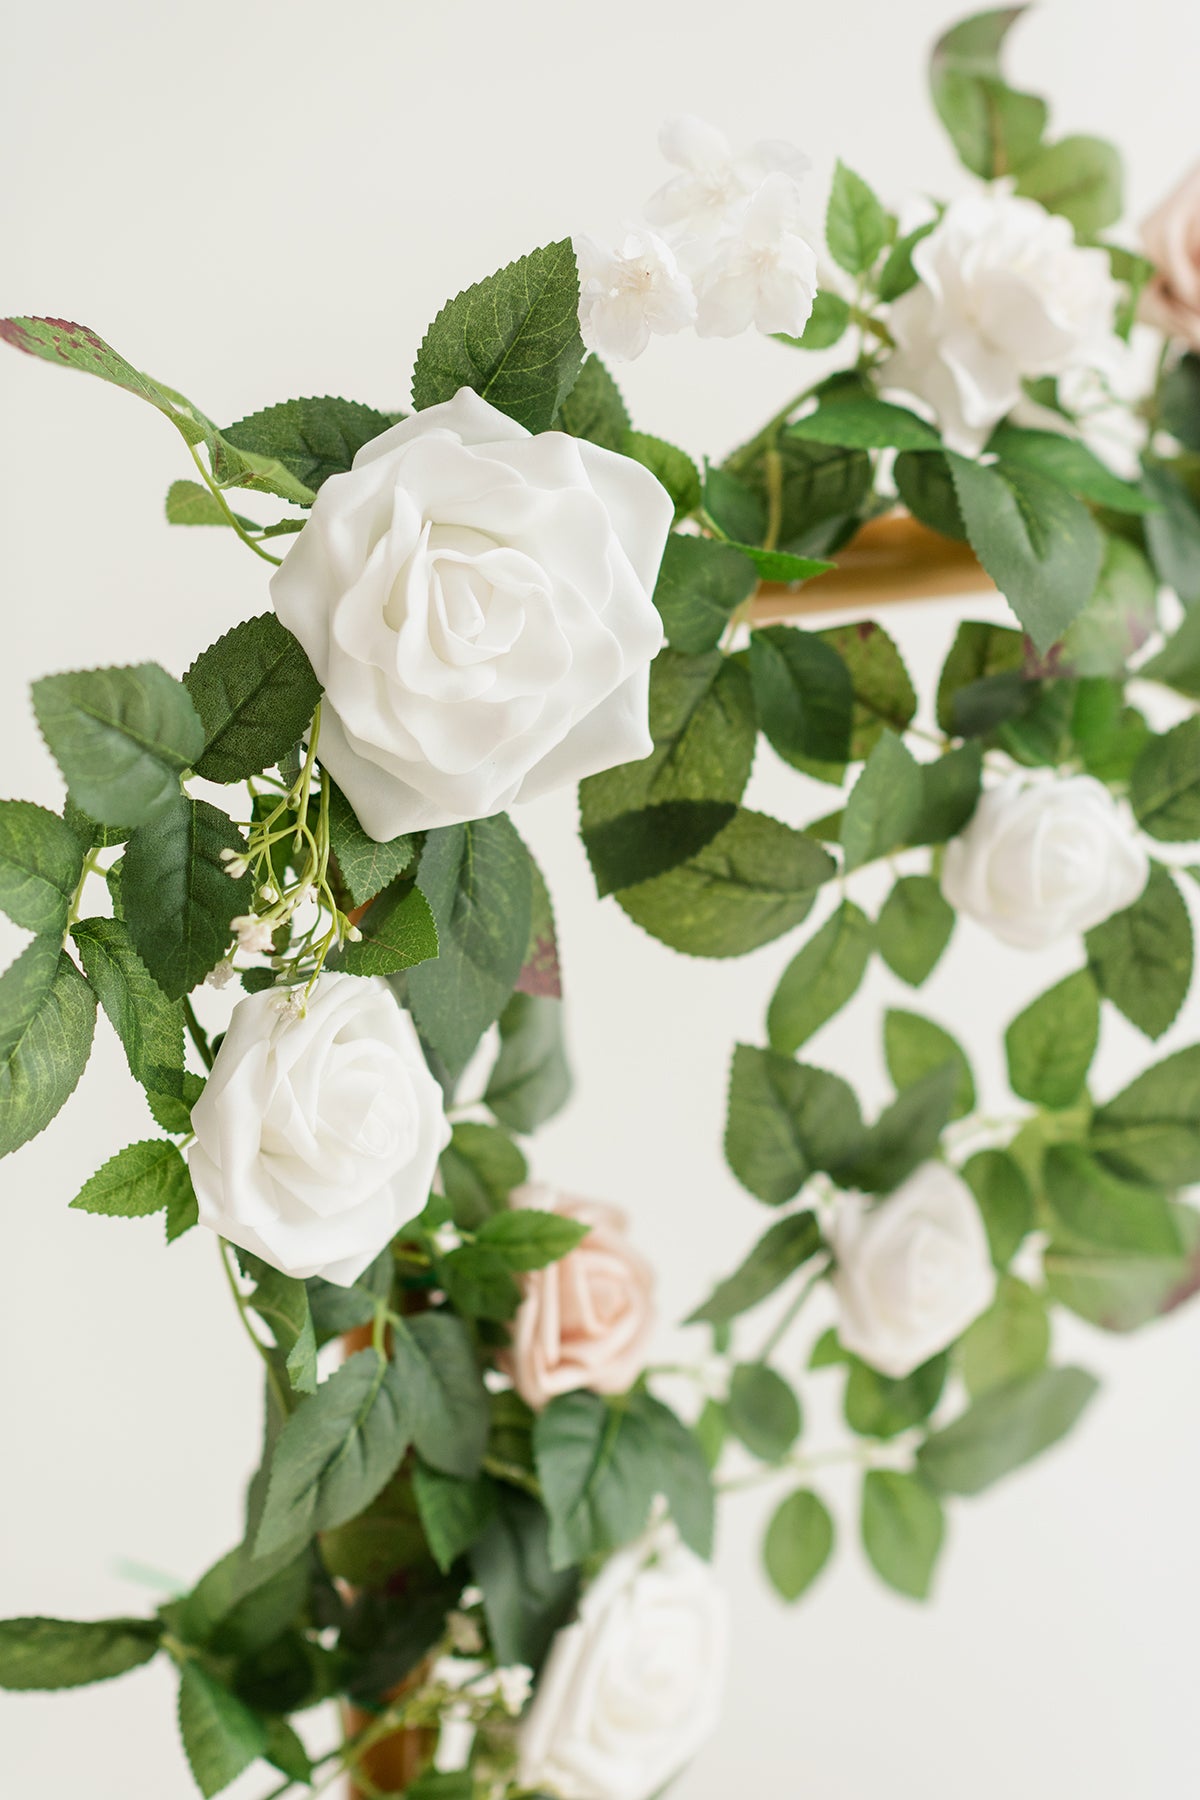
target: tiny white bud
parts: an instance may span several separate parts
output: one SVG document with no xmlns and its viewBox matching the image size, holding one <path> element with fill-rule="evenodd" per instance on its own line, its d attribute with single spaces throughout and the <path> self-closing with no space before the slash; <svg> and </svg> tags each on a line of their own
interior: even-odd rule
<svg viewBox="0 0 1200 1800">
<path fill-rule="evenodd" d="M 234 978 L 236 971 L 230 960 L 224 960 L 216 965 L 209 973 L 206 978 L 206 983 L 216 989 L 221 990 Z"/>
<path fill-rule="evenodd" d="M 272 948 L 274 927 L 271 923 L 252 914 L 235 917 L 231 922 L 231 927 L 238 940 L 238 948 L 245 953 L 269 952 Z"/>
<path fill-rule="evenodd" d="M 461 1234 L 452 1222 L 446 1221 L 433 1232 L 431 1239 L 432 1244 L 438 1256 L 446 1256 L 461 1247 L 463 1240 Z"/>
<path fill-rule="evenodd" d="M 270 884 L 262 884 L 259 889 L 259 894 L 261 899 L 268 904 L 274 903 L 279 897 L 276 889 Z"/>
<path fill-rule="evenodd" d="M 359 943 L 362 939 L 362 933 L 358 926 L 351 925 L 346 934 L 347 940 L 352 943 Z"/>
</svg>

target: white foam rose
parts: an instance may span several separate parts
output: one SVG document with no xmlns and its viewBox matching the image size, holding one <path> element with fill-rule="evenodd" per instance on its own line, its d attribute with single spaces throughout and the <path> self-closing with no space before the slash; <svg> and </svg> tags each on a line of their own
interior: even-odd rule
<svg viewBox="0 0 1200 1800">
<path fill-rule="evenodd" d="M 1108 789 L 1091 776 L 1078 775 L 1031 782 L 1017 775 L 984 793 L 965 831 L 947 845 L 940 882 L 946 898 L 955 909 L 971 916 L 998 938 L 1021 949 L 1041 949 L 1066 936 L 1082 934 L 1133 903 L 1144 889 L 1150 870 L 1148 855 Z"/>
<path fill-rule="evenodd" d="M 195 1138 L 188 1157 L 201 1223 L 292 1277 L 318 1276 L 349 1286 L 426 1203 L 439 1154 L 450 1137 L 439 1086 L 427 1069 L 413 1022 L 382 980 L 325 972 L 301 1013 L 281 1005 L 271 989 L 239 1000 L 202 1095 L 191 1112 Z"/>
<path fill-rule="evenodd" d="M 672 1529 L 660 1527 L 612 1558 L 583 1596 L 576 1620 L 556 1635 L 520 1736 L 520 1780 L 529 1789 L 547 1789 L 567 1800 L 651 1800 L 691 1759 L 715 1729 L 725 1680 L 728 1630 L 726 1603 L 709 1566 L 681 1544 Z"/>
<path fill-rule="evenodd" d="M 1069 221 L 996 185 L 953 201 L 932 231 L 914 248 L 912 260 L 919 282 L 892 305 L 889 323 L 897 348 L 881 369 L 881 384 L 915 396 L 931 407 L 951 448 L 975 455 L 997 424 L 1023 399 L 1022 380 L 1120 362 L 1122 347 L 1113 330 L 1119 291 L 1104 250 L 1077 246 Z"/>
<path fill-rule="evenodd" d="M 830 1279 L 839 1305 L 838 1335 L 844 1346 L 884 1375 L 900 1380 L 953 1342 L 993 1301 L 997 1280 L 982 1219 L 967 1184 L 942 1162 L 924 1163 L 888 1198 L 875 1202 L 854 1194 L 841 1198 L 831 1233 L 837 1263 Z"/>
<path fill-rule="evenodd" d="M 465 387 L 452 399 L 406 419 L 360 449 L 351 470 L 328 478 L 270 587 L 276 612 L 305 648 L 324 690 L 319 753 L 368 833 L 378 840 L 491 815 L 591 774 L 649 755 L 648 668 L 664 639 L 651 596 L 673 516 L 672 502 L 653 474 L 630 459 L 556 431 L 534 435 Z"/>
</svg>

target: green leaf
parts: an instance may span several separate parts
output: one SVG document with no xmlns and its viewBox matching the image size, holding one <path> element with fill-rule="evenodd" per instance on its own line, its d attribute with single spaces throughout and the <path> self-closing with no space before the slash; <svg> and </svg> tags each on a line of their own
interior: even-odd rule
<svg viewBox="0 0 1200 1800">
<path fill-rule="evenodd" d="M 846 1171 L 856 1185 L 870 1193 L 887 1193 L 937 1151 L 944 1127 L 952 1117 L 961 1091 L 962 1071 L 954 1061 L 945 1061 L 905 1088 L 865 1135 L 851 1169 Z"/>
<path fill-rule="evenodd" d="M 920 986 L 936 966 L 948 944 L 954 929 L 956 915 L 942 894 L 939 884 L 930 876 L 905 876 L 896 881 L 875 925 L 875 943 L 880 955 L 891 970 L 911 986 Z"/>
<path fill-rule="evenodd" d="M 531 863 L 523 842 L 506 816 L 502 815 L 427 833 L 416 880 L 428 902 L 438 931 L 438 958 L 415 967 L 406 978 L 412 1009 L 420 1031 L 455 1075 L 462 1072 L 483 1032 L 499 1017 L 518 979 L 529 941 L 532 903 Z"/>
<path fill-rule="evenodd" d="M 644 1529 L 660 1482 L 654 1435 L 642 1414 L 631 1407 L 609 1406 L 600 1396 L 581 1390 L 555 1399 L 538 1415 L 534 1427 L 534 1455 L 544 1503 L 550 1519 L 550 1559 L 552 1568 L 561 1569 L 629 1542 Z"/>
<path fill-rule="evenodd" d="M 1097 587 L 1085 611 L 1075 620 L 1064 641 L 1065 672 L 1084 678 L 1110 676 L 1116 682 L 1124 679 L 1128 664 L 1157 628 L 1158 599 L 1156 578 L 1146 557 L 1136 545 L 1111 535 L 1105 539 L 1105 550 Z"/>
<path fill-rule="evenodd" d="M 1038 998 L 1011 1023 L 1004 1036 L 1010 1086 L 1014 1093 L 1033 1104 L 1058 1109 L 1069 1107 L 1080 1097 L 1099 1039 L 1099 999 L 1096 983 L 1088 970 L 1079 970 Z"/>
<path fill-rule="evenodd" d="M 549 1521 L 541 1504 L 513 1487 L 495 1486 L 495 1516 L 479 1540 L 470 1549 L 474 1578 L 482 1590 L 489 1635 L 496 1658 L 502 1666 L 522 1663 L 539 1668 L 557 1631 L 567 1622 L 577 1599 L 580 1577 L 578 1568 L 553 1569 L 548 1555 Z"/>
<path fill-rule="evenodd" d="M 315 493 L 330 475 L 349 470 L 358 451 L 396 422 L 391 416 L 357 402 L 327 396 L 290 400 L 270 406 L 222 429 L 221 438 L 240 451 L 279 462 L 301 485 Z"/>
<path fill-rule="evenodd" d="M 738 809 L 733 801 L 671 800 L 609 818 L 584 828 L 582 836 L 600 898 L 653 879 L 685 863 L 707 845 L 729 824 Z"/>
<path fill-rule="evenodd" d="M 587 356 L 572 388 L 562 402 L 554 422 L 555 428 L 618 453 L 623 451 L 631 423 L 628 412 L 618 386 L 603 362 L 594 353 Z"/>
<path fill-rule="evenodd" d="M 916 714 L 917 697 L 897 646 L 885 630 L 870 619 L 821 631 L 821 640 L 835 650 L 849 669 L 854 695 L 850 757 L 853 762 L 865 760 L 887 729 L 902 734 Z"/>
<path fill-rule="evenodd" d="M 304 1280 L 287 1276 L 259 1259 L 244 1257 L 243 1261 L 250 1265 L 255 1284 L 248 1303 L 270 1329 L 277 1348 L 283 1357 L 287 1374 L 295 1391 L 304 1394 L 315 1394 L 318 1385 L 317 1342 L 308 1291 Z"/>
<path fill-rule="evenodd" d="M 379 842 L 366 835 L 341 790 L 331 783 L 329 811 L 330 843 L 341 883 L 353 907 L 365 905 L 383 892 L 397 876 L 408 872 L 416 854 L 416 840 L 411 834 L 405 834 L 386 842 Z"/>
<path fill-rule="evenodd" d="M 1134 767 L 1129 796 L 1139 825 L 1153 837 L 1166 842 L 1191 842 L 1200 837 L 1200 715 L 1194 715 L 1161 736 L 1150 739 Z"/>
<path fill-rule="evenodd" d="M 734 1052 L 725 1143 L 726 1158 L 735 1175 L 750 1192 L 768 1204 L 779 1205 L 791 1199 L 812 1173 L 820 1169 L 836 1176 L 859 1154 L 864 1131 L 857 1100 L 846 1082 L 826 1071 L 801 1065 L 773 1052 L 738 1044 Z"/>
<path fill-rule="evenodd" d="M 1004 79 L 999 55 L 1007 32 L 1026 9 L 1023 4 L 981 12 L 957 23 L 939 38 L 931 55 L 930 78 L 934 106 L 964 166 L 988 181 L 1019 171 L 1040 146 L 1047 119 L 1047 107 L 1040 98 L 1011 89 Z"/>
<path fill-rule="evenodd" d="M 908 840 L 919 816 L 922 797 L 920 769 L 900 738 L 885 730 L 870 752 L 864 768 L 847 801 L 840 835 L 846 873 L 887 854 Z"/>
<path fill-rule="evenodd" d="M 155 663 L 43 677 L 33 685 L 33 703 L 40 729 L 65 778 L 76 803 L 100 823 L 137 826 L 160 816 L 179 798 L 179 776 L 196 762 L 204 747 L 204 729 L 186 689 Z"/>
<path fill-rule="evenodd" d="M 330 961 L 330 966 L 358 976 L 379 976 L 393 974 L 436 958 L 439 953 L 438 933 L 429 903 L 419 887 L 410 880 L 399 878 L 374 900 L 359 920 L 357 928 L 361 935 L 359 941 L 347 941 Z"/>
<path fill-rule="evenodd" d="M 918 284 L 919 277 L 913 259 L 913 253 L 919 243 L 935 229 L 939 218 L 935 216 L 898 239 L 890 250 L 877 283 L 878 296 L 882 301 L 891 302 Z"/>
<path fill-rule="evenodd" d="M 984 1221 L 993 1261 L 1000 1268 L 1005 1268 L 1036 1220 L 1034 1197 L 1027 1178 L 1018 1162 L 1005 1151 L 993 1149 L 978 1152 L 967 1161 L 961 1172 L 974 1195 Z"/>
<path fill-rule="evenodd" d="M 761 580 L 774 583 L 790 585 L 806 581 L 831 570 L 835 565 L 828 560 L 803 556 L 787 551 L 761 548 L 752 544 L 731 541 L 729 546 L 751 562 Z"/>
<path fill-rule="evenodd" d="M 425 336 L 418 355 L 412 383 L 413 403 L 420 410 L 450 399 L 465 385 L 534 433 L 549 428 L 578 376 L 584 352 L 578 324 L 579 282 L 571 241 L 563 240 L 530 253 L 459 294 L 442 308 Z"/>
<path fill-rule="evenodd" d="M 396 1328 L 394 1355 L 410 1410 L 413 1443 L 424 1461 L 443 1473 L 471 1480 L 479 1473 L 489 1430 L 488 1402 L 468 1332 L 462 1321 L 445 1312 L 429 1312 L 408 1318 L 402 1331 Z"/>
<path fill-rule="evenodd" d="M 435 1561 L 443 1573 L 448 1573 L 452 1565 L 482 1536 L 494 1513 L 494 1484 L 485 1477 L 467 1481 L 443 1474 L 418 1460 L 413 1472 L 413 1483 L 422 1528 Z"/>
<path fill-rule="evenodd" d="M 1143 485 L 1160 510 L 1147 516 L 1144 523 L 1147 547 L 1160 581 L 1175 592 L 1186 608 L 1200 603 L 1200 511 L 1188 488 L 1174 471 L 1166 467 L 1147 462 L 1143 469 Z"/>
<path fill-rule="evenodd" d="M 131 838 L 123 860 L 122 889 L 126 923 L 136 952 L 169 999 L 179 999 L 203 979 L 228 950 L 231 937 L 230 920 L 249 911 L 252 883 L 249 874 L 233 880 L 220 856 L 223 850 L 243 856 L 246 844 L 227 814 L 206 802 L 180 794 L 154 823 L 140 827 Z"/>
<path fill-rule="evenodd" d="M 677 950 L 696 956 L 720 957 L 740 955 L 770 941 L 802 922 L 812 908 L 818 887 L 835 873 L 833 861 L 810 837 L 764 815 L 740 809 L 730 824 L 689 862 L 663 876 L 621 892 L 621 907 L 645 930 Z"/>
<path fill-rule="evenodd" d="M 135 1218 L 149 1216 L 168 1207 L 181 1208 L 191 1194 L 192 1186 L 186 1163 L 178 1148 L 168 1140 L 144 1140 L 128 1146 L 111 1158 L 85 1184 L 71 1204 L 73 1208 L 104 1216 Z"/>
<path fill-rule="evenodd" d="M 684 1543 L 704 1560 L 712 1559 L 714 1544 L 715 1520 L 715 1494 L 710 1467 L 697 1429 L 689 1428 L 669 1408 L 644 1391 L 632 1393 L 628 1403 L 651 1432 L 658 1472 L 658 1488 L 666 1500 L 668 1511 Z"/>
<path fill-rule="evenodd" d="M 455 1312 L 466 1318 L 506 1323 L 514 1317 L 520 1304 L 521 1292 L 505 1259 L 495 1251 L 479 1244 L 466 1244 L 448 1253 L 438 1264 L 441 1283 Z"/>
<path fill-rule="evenodd" d="M 826 242 L 833 260 L 851 275 L 860 275 L 872 268 L 888 239 L 889 223 L 885 210 L 867 183 L 839 161 L 836 165 L 825 221 Z"/>
<path fill-rule="evenodd" d="M 968 1059 L 957 1041 L 941 1027 L 920 1015 L 892 1008 L 885 1014 L 884 1033 L 885 1058 L 891 1079 L 898 1090 L 906 1088 L 949 1063 L 957 1070 L 958 1082 L 951 1117 L 964 1117 L 974 1110 L 976 1101 L 975 1083 Z"/>
<path fill-rule="evenodd" d="M 886 1377 L 857 1358 L 851 1358 L 843 1407 L 848 1425 L 857 1435 L 882 1440 L 889 1440 L 917 1426 L 933 1411 L 942 1395 L 948 1371 L 948 1357 L 943 1352 L 900 1379 Z"/>
<path fill-rule="evenodd" d="M 59 1690 L 114 1678 L 151 1660 L 158 1648 L 162 1628 L 158 1621 L 122 1618 L 81 1622 L 35 1617 L 0 1620 L 0 1688 L 12 1691 Z"/>
<path fill-rule="evenodd" d="M 1041 147 L 1021 163 L 1015 191 L 1039 202 L 1050 212 L 1066 217 L 1080 239 L 1092 239 L 1120 219 L 1124 208 L 1123 169 L 1120 154 L 1110 142 L 1091 136 L 1073 135 Z"/>
<path fill-rule="evenodd" d="M 1001 678 L 1016 682 L 1019 708 L 1023 706 L 1025 648 L 1022 633 L 1011 628 L 981 621 L 962 621 L 959 626 L 940 675 L 937 699 L 937 721 L 943 732 L 958 736 L 981 735 L 992 728 L 992 720 L 984 724 L 975 715 L 977 709 L 969 703 L 973 691 Z"/>
<path fill-rule="evenodd" d="M 812 311 L 802 334 L 798 338 L 784 334 L 776 334 L 779 340 L 808 351 L 830 348 L 841 339 L 849 325 L 851 313 L 849 302 L 832 290 L 822 289 L 815 296 Z"/>
<path fill-rule="evenodd" d="M 768 517 L 778 515 L 777 549 L 801 555 L 822 556 L 839 541 L 857 518 L 871 490 L 873 478 L 871 459 L 863 450 L 817 444 L 788 436 L 781 427 L 773 426 L 733 454 L 723 469 L 708 471 L 704 505 L 728 536 L 740 542 L 763 543 Z"/>
<path fill-rule="evenodd" d="M 443 1151 L 440 1166 L 445 1192 L 452 1205 L 455 1222 L 463 1229 L 474 1229 L 496 1208 L 506 1205 L 511 1191 L 526 1180 L 528 1171 L 524 1157 L 506 1133 L 493 1126 L 465 1121 L 455 1125 L 449 1146 Z"/>
<path fill-rule="evenodd" d="M 1104 537 L 1084 504 L 1053 481 L 1018 464 L 985 466 L 953 454 L 949 459 L 957 496 L 973 548 L 1042 654 L 1056 642 L 1085 607 L 1096 588 L 1104 552 Z"/>
<path fill-rule="evenodd" d="M 84 971 L 124 1049 L 131 1074 L 142 1085 L 155 1120 L 167 1131 L 187 1131 L 198 1079 L 185 1070 L 182 1008 L 178 1001 L 168 1000 L 135 951 L 125 923 L 117 919 L 91 918 L 72 926 L 71 934 L 81 956 Z"/>
<path fill-rule="evenodd" d="M 912 846 L 940 844 L 959 834 L 966 826 L 977 805 L 982 786 L 983 755 L 981 745 L 969 743 L 947 752 L 930 762 L 920 764 L 921 800 L 916 820 L 910 829 L 909 842 Z"/>
<path fill-rule="evenodd" d="M 1157 654 L 1138 668 L 1138 677 L 1159 682 L 1192 699 L 1200 700 L 1200 608 L 1185 614 L 1179 626 Z"/>
<path fill-rule="evenodd" d="M 734 1274 L 718 1284 L 709 1298 L 689 1316 L 686 1323 L 724 1324 L 765 1300 L 817 1253 L 822 1244 L 819 1224 L 812 1211 L 788 1215 L 771 1225 Z"/>
<path fill-rule="evenodd" d="M 841 763 L 849 759 L 854 694 L 850 671 L 835 649 L 819 637 L 790 626 L 777 626 L 753 631 L 750 642 L 750 670 L 758 719 L 773 748 L 788 762 L 803 768 L 805 759 Z"/>
<path fill-rule="evenodd" d="M 1050 1323 L 1044 1298 L 1014 1276 L 1006 1275 L 1001 1278 L 993 1305 L 973 1322 L 961 1340 L 960 1351 L 963 1377 L 973 1398 L 1012 1379 L 1034 1373 L 1045 1365 L 1050 1347 Z"/>
<path fill-rule="evenodd" d="M 676 521 L 688 516 L 700 506 L 702 495 L 702 484 L 699 470 L 686 452 L 655 436 L 630 430 L 620 448 L 624 454 L 648 469 L 666 490 L 672 501 Z"/>
<path fill-rule="evenodd" d="M 844 900 L 827 922 L 808 941 L 786 969 L 771 1000 L 766 1020 L 772 1049 L 789 1056 L 848 1003 L 861 984 L 871 953 L 873 934 L 869 919 L 851 900 Z"/>
<path fill-rule="evenodd" d="M 987 1390 L 952 1424 L 927 1438 L 916 1454 L 919 1473 L 939 1492 L 973 1496 L 1045 1451 L 1069 1432 L 1098 1388 L 1094 1377 L 1076 1368 L 1045 1369 Z"/>
<path fill-rule="evenodd" d="M 893 477 L 900 500 L 915 518 L 930 529 L 954 541 L 966 542 L 967 532 L 947 456 L 940 452 L 903 451 L 897 456 L 893 469 Z"/>
<path fill-rule="evenodd" d="M 313 1766 L 302 1741 L 294 1729 L 282 1717 L 272 1717 L 264 1721 L 266 1739 L 265 1758 L 282 1773 L 290 1777 L 293 1782 L 312 1783 Z"/>
<path fill-rule="evenodd" d="M 223 784 L 238 782 L 280 762 L 294 746 L 311 721 L 321 690 L 302 647 L 271 612 L 241 622 L 208 648 L 192 664 L 182 679 L 204 727 L 204 749 L 195 765 L 198 775 Z"/>
<path fill-rule="evenodd" d="M 1084 499 L 1113 512 L 1153 513 L 1157 503 L 1141 488 L 1117 476 L 1080 440 L 1060 432 L 1022 428 L 1005 421 L 994 430 L 986 449 L 1010 466 L 1021 466 L 1054 481 Z"/>
<path fill-rule="evenodd" d="M 1158 390 L 1158 414 L 1161 425 L 1187 449 L 1193 451 L 1200 450 L 1200 356 L 1188 350 L 1160 378 Z"/>
<path fill-rule="evenodd" d="M 553 1212 L 530 1207 L 519 1207 L 493 1214 L 479 1228 L 477 1241 L 497 1252 L 511 1270 L 533 1271 L 559 1260 L 575 1248 L 587 1234 L 588 1227 Z"/>
<path fill-rule="evenodd" d="M 945 1525 L 943 1510 L 937 1496 L 918 1476 L 891 1470 L 867 1470 L 863 1482 L 861 1529 L 865 1554 L 880 1577 L 896 1591 L 916 1600 L 928 1598 L 934 1569 L 943 1542 Z"/>
<path fill-rule="evenodd" d="M 778 1462 L 784 1458 L 801 1431 L 801 1416 L 799 1403 L 791 1386 L 777 1371 L 762 1362 L 737 1364 L 733 1369 L 727 1402 L 727 1415 L 730 1428 L 752 1454 L 766 1462 Z"/>
<path fill-rule="evenodd" d="M 1183 1251 L 1175 1212 L 1164 1194 L 1155 1187 L 1135 1185 L 1113 1177 L 1085 1149 L 1073 1144 L 1052 1145 L 1045 1158 L 1043 1184 L 1058 1243 L 1121 1254 L 1178 1258 Z"/>
<path fill-rule="evenodd" d="M 61 319 L 32 317 L 0 319 L 0 338 L 16 349 L 51 362 L 69 366 L 94 375 L 149 402 L 174 423 L 190 445 L 202 441 L 211 428 L 190 404 L 138 371 L 87 326 Z"/>
<path fill-rule="evenodd" d="M 867 396 L 829 402 L 788 427 L 789 435 L 823 443 L 867 449 L 892 448 L 915 451 L 941 448 L 941 441 L 936 428 L 906 408 Z"/>
<path fill-rule="evenodd" d="M 1053 1301 L 1104 1330 L 1125 1332 L 1137 1329 L 1176 1307 L 1193 1290 L 1197 1252 L 1200 1247 L 1200 1216 L 1193 1209 L 1165 1199 L 1161 1192 L 1114 1182 L 1080 1156 L 1074 1163 L 1057 1157 L 1050 1171 L 1055 1219 L 1054 1235 L 1042 1258 L 1047 1293 Z"/>
<path fill-rule="evenodd" d="M 70 958 L 62 952 L 56 938 L 36 937 L 0 978 L 0 1156 L 8 1154 L 37 1135 L 51 1122 L 75 1089 L 90 1054 L 96 1011 L 96 998 Z"/>
<path fill-rule="evenodd" d="M 1086 944 L 1090 970 L 1100 990 L 1132 1023 L 1152 1038 L 1159 1038 L 1174 1021 L 1190 989 L 1194 957 L 1192 929 L 1188 909 L 1175 880 L 1165 868 L 1155 862 L 1144 892 L 1132 906 L 1114 915 L 1087 934 Z"/>
<path fill-rule="evenodd" d="M 668 640 L 676 651 L 698 656 L 715 649 L 735 610 L 754 593 L 759 578 L 753 563 L 745 555 L 714 539 L 675 533 L 669 536 L 654 593 L 654 602 L 662 618 Z"/>
<path fill-rule="evenodd" d="M 502 1123 L 519 1133 L 532 1133 L 560 1111 L 570 1097 L 572 1082 L 565 1052 L 562 1003 L 557 1000 L 517 992 L 509 1001 L 500 1018 L 501 1047 L 484 1095 L 484 1102 Z"/>
<path fill-rule="evenodd" d="M 179 1724 L 185 1753 L 200 1791 L 207 1798 L 221 1791 L 266 1750 L 266 1731 L 262 1720 L 193 1659 L 183 1665 L 179 1695 Z"/>
<path fill-rule="evenodd" d="M 61 818 L 46 809 L 24 800 L 0 801 L 0 907 L 18 926 L 34 932 L 61 936 L 67 924 L 71 902 L 83 870 L 83 845 Z"/>
<path fill-rule="evenodd" d="M 170 484 L 165 503 L 165 511 L 168 523 L 185 526 L 206 526 L 229 527 L 229 517 L 221 503 L 207 486 L 188 480 L 178 480 Z M 239 524 L 246 530 L 255 531 L 260 529 L 252 520 L 233 514 Z"/>
<path fill-rule="evenodd" d="M 826 1506 L 812 1490 L 800 1489 L 788 1496 L 776 1509 L 768 1526 L 763 1551 L 766 1571 L 775 1590 L 785 1601 L 794 1602 L 809 1588 L 829 1560 L 834 1544 L 834 1524 Z"/>
</svg>

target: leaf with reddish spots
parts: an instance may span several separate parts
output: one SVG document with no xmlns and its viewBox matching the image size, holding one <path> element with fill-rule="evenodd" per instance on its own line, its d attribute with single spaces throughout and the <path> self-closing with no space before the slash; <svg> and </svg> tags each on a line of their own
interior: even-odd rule
<svg viewBox="0 0 1200 1800">
<path fill-rule="evenodd" d="M 173 421 L 190 443 L 202 442 L 214 429 L 190 404 L 139 372 L 89 327 L 67 320 L 51 318 L 11 318 L 0 320 L 0 338 L 22 352 L 88 372 L 146 400 Z"/>
<path fill-rule="evenodd" d="M 552 905 L 547 887 L 539 867 L 530 856 L 533 881 L 531 930 L 529 944 L 515 990 L 534 997 L 562 999 L 561 968 Z"/>
</svg>

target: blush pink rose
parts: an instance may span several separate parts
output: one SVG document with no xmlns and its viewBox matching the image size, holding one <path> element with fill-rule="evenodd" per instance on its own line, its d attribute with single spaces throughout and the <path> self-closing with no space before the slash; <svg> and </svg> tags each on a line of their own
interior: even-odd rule
<svg viewBox="0 0 1200 1800">
<path fill-rule="evenodd" d="M 653 1269 L 629 1242 L 627 1217 L 616 1207 L 561 1195 L 546 1186 L 530 1185 L 513 1192 L 512 1204 L 554 1212 L 589 1227 L 588 1235 L 561 1260 L 521 1277 L 524 1296 L 512 1325 L 510 1346 L 497 1360 L 527 1404 L 538 1411 L 559 1395 L 582 1389 L 604 1394 L 625 1393 L 641 1372 L 655 1321 Z"/>
<path fill-rule="evenodd" d="M 1200 352 L 1200 165 L 1195 167 L 1142 225 L 1142 240 L 1147 255 L 1157 270 L 1144 291 L 1141 304 L 1142 317 L 1157 328 Z"/>
</svg>

